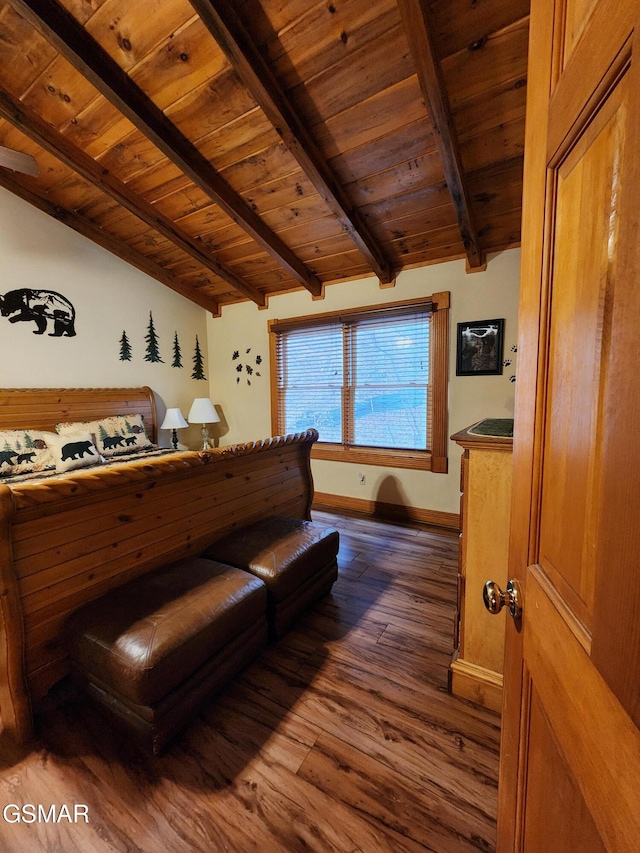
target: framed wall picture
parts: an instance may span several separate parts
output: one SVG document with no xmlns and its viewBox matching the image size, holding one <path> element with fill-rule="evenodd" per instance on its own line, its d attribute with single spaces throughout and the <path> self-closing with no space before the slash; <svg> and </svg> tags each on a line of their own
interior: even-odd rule
<svg viewBox="0 0 640 853">
<path fill-rule="evenodd" d="M 456 375 L 461 376 L 488 375 L 498 375 L 502 373 L 504 319 L 491 319 L 493 320 L 463 322 L 457 324 L 457 344 Z"/>
</svg>

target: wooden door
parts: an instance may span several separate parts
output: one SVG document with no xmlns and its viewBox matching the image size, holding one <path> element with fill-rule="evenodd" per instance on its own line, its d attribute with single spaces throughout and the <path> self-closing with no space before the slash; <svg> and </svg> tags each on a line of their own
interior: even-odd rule
<svg viewBox="0 0 640 853">
<path fill-rule="evenodd" d="M 640 850 L 640 250 L 640 0 L 532 0 L 523 229 L 523 247 L 510 564 L 510 573 L 524 588 L 522 624 L 507 619 L 503 729 L 499 794 L 498 853 L 583 853 Z"/>
</svg>

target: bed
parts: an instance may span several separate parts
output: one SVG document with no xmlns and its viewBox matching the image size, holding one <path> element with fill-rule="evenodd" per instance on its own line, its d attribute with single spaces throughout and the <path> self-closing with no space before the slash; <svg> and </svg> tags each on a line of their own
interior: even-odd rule
<svg viewBox="0 0 640 853">
<path fill-rule="evenodd" d="M 33 737 L 33 706 L 69 671 L 62 635 L 65 618 L 77 608 L 130 579 L 163 564 L 202 552 L 212 543 L 236 527 L 276 514 L 309 519 L 313 492 L 309 457 L 316 430 L 206 451 L 173 452 L 157 457 L 112 463 L 20 482 L 0 481 L 0 710 L 4 727 L 19 743 Z M 157 441 L 157 421 L 153 391 L 147 387 L 119 389 L 0 389 L 0 430 L 29 428 L 51 431 L 61 421 L 90 421 L 115 415 L 142 414 L 149 439 Z"/>
</svg>

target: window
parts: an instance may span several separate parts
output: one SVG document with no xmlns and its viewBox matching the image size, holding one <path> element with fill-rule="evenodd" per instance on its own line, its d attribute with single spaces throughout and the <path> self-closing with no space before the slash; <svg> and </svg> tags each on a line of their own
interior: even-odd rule
<svg viewBox="0 0 640 853">
<path fill-rule="evenodd" d="M 271 349 L 273 431 L 279 434 L 297 432 L 312 427 L 318 429 L 320 438 L 313 450 L 313 457 L 446 472 L 446 394 L 448 370 L 448 293 L 441 293 L 427 299 L 320 315 L 270 323 Z"/>
</svg>

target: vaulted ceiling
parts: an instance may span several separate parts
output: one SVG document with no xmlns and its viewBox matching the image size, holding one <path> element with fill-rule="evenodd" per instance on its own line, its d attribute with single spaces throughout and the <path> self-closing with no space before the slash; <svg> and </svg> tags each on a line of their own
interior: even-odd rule
<svg viewBox="0 0 640 853">
<path fill-rule="evenodd" d="M 211 312 L 247 297 L 262 306 L 269 295 L 302 287 L 319 296 L 325 283 L 373 275 L 390 284 L 400 269 L 465 256 L 469 270 L 481 268 L 487 253 L 519 244 L 529 0 L 130 0 L 11 0 L 0 4 L 0 145 L 35 156 L 39 169 L 38 178 L 0 167 L 0 184 Z"/>
</svg>

